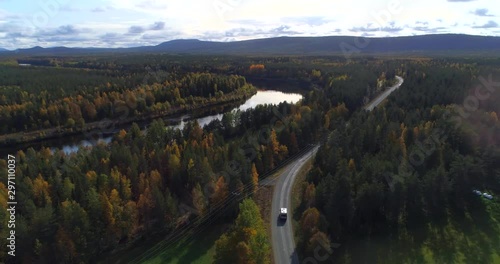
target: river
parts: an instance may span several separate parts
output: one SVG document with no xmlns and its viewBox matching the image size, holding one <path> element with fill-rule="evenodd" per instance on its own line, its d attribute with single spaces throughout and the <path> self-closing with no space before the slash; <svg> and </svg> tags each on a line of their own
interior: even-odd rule
<svg viewBox="0 0 500 264">
<path fill-rule="evenodd" d="M 253 108 L 259 105 L 270 104 L 276 105 L 282 102 L 295 103 L 302 99 L 302 95 L 295 93 L 286 93 L 274 90 L 259 90 L 256 94 L 239 106 L 224 112 L 218 114 L 203 116 L 196 119 L 202 127 L 217 119 L 221 120 L 224 113 L 231 111 L 241 110 L 242 111 Z M 112 136 L 106 136 L 96 140 L 82 140 L 82 136 L 78 136 L 74 137 L 68 137 L 63 139 L 53 140 L 49 140 L 32 144 L 25 145 L 16 149 L 21 149 L 25 152 L 30 146 L 37 150 L 43 147 L 49 147 L 53 152 L 61 148 L 66 154 L 75 153 L 81 146 L 86 147 L 93 146 L 100 142 L 107 144 L 112 141 Z M 182 129 L 187 121 L 191 121 L 190 115 L 182 116 L 177 123 L 168 127 L 170 127 Z M 10 148 L 9 153 L 15 152 L 16 151 Z"/>
</svg>

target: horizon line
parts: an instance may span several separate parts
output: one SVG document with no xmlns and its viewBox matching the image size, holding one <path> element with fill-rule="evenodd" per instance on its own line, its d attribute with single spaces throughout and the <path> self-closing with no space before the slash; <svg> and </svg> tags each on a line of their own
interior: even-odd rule
<svg viewBox="0 0 500 264">
<path fill-rule="evenodd" d="M 37 48 L 46 49 L 56 48 L 79 49 L 125 49 L 147 47 L 154 47 L 166 43 L 177 41 L 197 41 L 201 42 L 222 43 L 230 43 L 245 42 L 249 41 L 270 39 L 287 38 L 317 38 L 340 37 L 356 38 L 377 39 L 402 38 L 415 37 L 430 36 L 434 36 L 455 35 L 460 36 L 500 38 L 500 36 L 490 35 L 475 35 L 463 33 L 428 33 L 424 34 L 418 35 L 394 36 L 381 37 L 371 36 L 365 36 L 343 35 L 335 35 L 313 36 L 284 36 L 268 37 L 248 39 L 242 40 L 222 41 L 208 40 L 192 38 L 183 38 L 167 40 L 154 45 L 131 46 L 125 47 L 79 47 L 57 46 L 47 46 L 43 47 L 38 45 L 27 48 L 17 48 L 12 50 L 0 47 L 4 52 L 13 52 L 21 50 L 28 50 Z"/>
</svg>

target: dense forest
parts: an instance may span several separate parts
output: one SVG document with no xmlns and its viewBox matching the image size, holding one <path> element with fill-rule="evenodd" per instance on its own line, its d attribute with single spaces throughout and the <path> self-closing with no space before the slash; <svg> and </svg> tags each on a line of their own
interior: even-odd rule
<svg viewBox="0 0 500 264">
<path fill-rule="evenodd" d="M 249 199 L 239 205 L 234 196 L 247 197 L 255 193 L 262 176 L 311 143 L 323 141 L 305 185 L 298 245 L 301 254 L 310 254 L 318 240 L 342 242 L 403 227 L 411 229 L 465 208 L 477 207 L 470 188 L 497 190 L 500 186 L 498 100 L 500 96 L 491 89 L 489 98 L 480 100 L 479 110 L 471 111 L 464 101 L 467 96 L 478 96 L 472 88 L 494 68 L 488 60 L 477 62 L 468 60 L 415 58 L 401 59 L 360 58 L 347 62 L 335 57 L 250 57 L 146 55 L 108 55 L 91 57 L 24 58 L 18 62 L 36 65 L 28 67 L 16 66 L 17 61 L 4 61 L 0 67 L 2 76 L 0 102 L 1 134 L 57 127 L 74 128 L 107 118 L 118 119 L 124 114 L 118 110 L 121 105 L 134 105 L 129 117 L 163 115 L 180 108 L 187 110 L 215 103 L 241 99 L 255 92 L 254 82 L 281 81 L 299 86 L 305 98 L 297 104 L 262 105 L 248 110 L 225 113 L 222 118 L 202 127 L 196 122 L 190 122 L 182 130 L 168 128 L 162 119 L 153 120 L 145 133 L 136 123 L 115 134 L 111 143 L 81 149 L 72 155 L 48 149 L 20 151 L 16 153 L 16 194 L 19 202 L 16 213 L 17 250 L 23 254 L 17 260 L 23 263 L 93 263 L 105 256 L 128 249 L 152 236 L 171 234 L 215 211 L 224 209 L 223 221 L 235 222 L 233 227 L 217 241 L 216 263 L 243 261 L 249 263 L 265 263 L 269 261 L 268 237 L 264 232 L 257 206 Z M 394 82 L 395 74 L 405 78 L 404 86 L 394 93 L 387 103 L 372 112 L 361 111 L 363 105 Z M 0 204 L 6 209 L 7 160 L 0 161 Z M 428 142 L 437 142 L 418 165 L 415 155 Z M 5 240 L 1 244 L 0 259 L 6 257 Z M 1 211 L 0 219 L 5 226 L 9 216 Z M 0 235 L 6 235 L 7 229 L 0 229 Z"/>
<path fill-rule="evenodd" d="M 304 69 L 287 67 L 298 62 L 286 60 L 282 65 L 279 59 L 270 67 L 271 59 L 260 60 L 246 59 L 246 66 L 235 66 L 242 61 L 230 58 L 217 64 L 218 57 L 201 63 L 187 66 L 161 65 L 173 81 L 158 82 L 152 74 L 148 89 L 123 90 L 123 86 L 133 85 L 132 79 L 99 75 L 110 68 L 123 70 L 125 76 L 145 67 L 141 64 L 128 63 L 106 64 L 98 69 L 85 68 L 86 75 L 70 75 L 76 68 L 40 66 L 14 69 L 17 66 L 2 66 L 19 74 L 4 83 L 13 86 L 26 72 L 38 76 L 22 84 L 27 90 L 14 92 L 5 97 L 8 104 L 26 104 L 42 106 L 44 99 L 47 106 L 69 108 L 70 103 L 82 117 L 87 117 L 76 104 L 97 106 L 89 100 L 100 100 L 114 94 L 117 100 L 129 93 L 148 93 L 152 95 L 151 101 L 145 105 L 147 111 L 157 98 L 162 101 L 173 99 L 173 104 L 182 103 L 184 99 L 197 95 L 204 100 L 217 90 L 222 94 L 245 87 L 250 87 L 242 76 L 265 75 L 269 77 L 280 71 L 300 72 L 309 78 L 310 87 L 305 87 L 304 103 L 293 105 L 282 103 L 276 106 L 266 105 L 243 111 L 225 113 L 221 120 L 215 120 L 202 129 L 196 122 L 187 124 L 182 130 L 166 129 L 162 120 L 153 121 L 144 134 L 136 124 L 116 134 L 111 144 L 79 149 L 77 153 L 68 155 L 61 151 L 53 152 L 46 148 L 37 151 L 30 149 L 16 153 L 17 174 L 16 178 L 18 199 L 24 202 L 18 206 L 16 229 L 21 262 L 93 262 L 104 254 L 129 247 L 153 234 L 168 234 L 224 205 L 229 212 L 226 217 L 235 217 L 238 210 L 238 203 L 232 203 L 227 206 L 225 202 L 236 193 L 244 195 L 255 190 L 259 180 L 259 175 L 263 175 L 308 144 L 315 141 L 324 130 L 325 119 L 314 92 L 323 85 L 330 92 L 336 82 L 343 87 L 346 97 L 350 96 L 346 83 L 350 80 L 357 93 L 362 93 L 379 73 L 364 71 L 347 75 L 350 65 L 340 65 L 331 72 L 322 72 L 312 64 Z M 51 81 L 43 76 L 52 71 L 62 71 L 56 76 L 82 81 L 94 78 L 96 87 L 85 89 L 61 87 L 49 94 L 35 82 Z M 329 115 L 348 116 L 348 109 L 336 99 L 326 104 L 331 108 Z M 95 111 L 95 119 L 108 116 L 114 109 L 103 103 L 104 110 Z M 0 159 L 1 179 L 7 179 L 6 161 Z M 212 62 L 216 69 L 211 72 L 202 72 L 203 64 Z M 228 75 L 223 75 L 223 67 L 235 69 Z M 0 185 L 3 194 L 7 190 L 3 181 Z M 7 221 L 7 215 L 2 213 L 2 222 Z M 54 121 L 67 116 L 56 115 Z M 22 118 L 32 118 L 38 114 L 28 115 Z M 357 105 L 362 105 L 362 100 L 358 97 Z M 2 206 L 6 206 L 6 200 L 2 200 Z M 2 258 L 7 254 L 2 249 Z M 193 101 L 185 101 L 187 106 Z M 123 80 L 118 86 L 117 80 Z"/>
<path fill-rule="evenodd" d="M 328 96 L 335 99 L 332 103 L 332 107 L 344 102 L 349 109 L 354 109 L 375 95 L 393 79 L 395 71 L 371 58 L 362 59 L 349 63 L 344 63 L 341 58 L 299 57 L 258 57 L 252 58 L 234 57 L 146 55 L 124 55 L 89 57 L 37 57 L 14 60 L 5 57 L 0 64 L 0 76 L 2 77 L 0 101 L 0 144 L 10 146 L 24 142 L 56 137 L 102 129 L 103 125 L 112 119 L 113 126 L 153 120 L 157 118 L 181 114 L 215 105 L 244 100 L 257 91 L 254 86 L 248 84 L 248 80 L 259 83 L 276 82 L 284 84 L 285 89 L 292 89 L 306 91 L 325 87 L 329 89 Z M 28 63 L 33 66 L 18 66 L 17 63 Z M 337 89 L 331 89 L 334 82 Z"/>
<path fill-rule="evenodd" d="M 143 81 L 133 73 L 120 73 L 120 69 L 97 70 L 58 69 L 54 68 L 38 67 L 21 68 L 14 66 L 0 66 L 2 80 L 0 102 L 0 117 L 3 121 L 0 127 L 0 133 L 4 134 L 56 127 L 71 128 L 84 128 L 85 124 L 106 119 L 131 119 L 142 116 L 174 114 L 183 110 L 188 110 L 202 107 L 211 104 L 234 101 L 245 98 L 255 92 L 255 88 L 247 84 L 244 77 L 233 75 L 221 75 L 199 72 L 176 73 L 151 76 L 143 75 Z M 153 83 L 148 85 L 148 79 L 153 79 Z"/>
<path fill-rule="evenodd" d="M 466 64 L 450 63 L 444 60 L 405 65 L 406 70 L 399 74 L 405 78 L 404 85 L 390 97 L 387 103 L 372 112 L 360 111 L 353 114 L 347 122 L 331 122 L 332 131 L 316 156 L 314 167 L 308 175 L 308 183 L 303 185 L 302 215 L 300 219 L 300 237 L 299 246 L 305 256 L 310 256 L 321 240 L 343 244 L 343 248 L 335 249 L 329 263 L 363 263 L 369 260 L 375 263 L 400 263 L 404 261 L 416 261 L 421 253 L 402 248 L 406 246 L 418 244 L 419 238 L 430 225 L 461 222 L 467 218 L 473 223 L 482 223 L 476 232 L 485 228 L 487 222 L 478 222 L 478 215 L 483 215 L 487 208 L 471 191 L 475 189 L 490 193 L 500 191 L 500 123 L 498 119 L 500 95 L 500 72 L 495 68 Z M 394 247 L 409 253 L 397 258 L 366 250 L 362 253 L 354 250 L 353 241 L 370 238 L 378 238 L 383 234 L 391 234 L 399 245 Z M 490 255 L 480 252 L 497 252 L 500 244 L 497 231 L 486 231 L 492 238 L 473 253 L 467 251 L 465 263 L 475 262 L 494 263 Z M 442 245 L 432 249 L 437 259 L 443 263 L 456 263 L 458 259 L 447 256 Z"/>
<path fill-rule="evenodd" d="M 186 125 L 183 130 L 166 129 L 162 121 L 153 121 L 145 136 L 135 124 L 128 131 L 122 130 L 109 146 L 101 145 L 88 149 L 82 149 L 76 154 L 68 156 L 61 151 L 52 154 L 48 148 L 36 153 L 33 149 L 18 153 L 17 166 L 17 198 L 24 203 L 17 208 L 18 250 L 23 253 L 23 261 L 62 262 L 92 261 L 101 253 L 123 244 L 131 243 L 144 236 L 162 231 L 168 232 L 183 225 L 191 216 L 201 216 L 224 201 L 234 192 L 253 191 L 244 186 L 258 184 L 258 175 L 274 168 L 281 161 L 313 139 L 317 121 L 307 106 L 297 106 L 284 103 L 277 107 L 290 115 L 277 122 L 290 122 L 288 128 L 278 124 L 268 125 L 273 113 L 273 106 L 264 106 L 235 115 L 227 113 L 221 121 L 214 121 L 204 130 L 196 122 Z M 254 141 L 255 131 L 265 129 L 267 136 Z M 182 211 L 181 205 L 188 205 L 196 211 Z M 225 169 L 235 164 L 239 166 L 233 170 Z M 3 159 L 0 166 L 6 168 L 7 164 Z M 2 182 L 2 192 L 8 191 Z M 5 168 L 0 176 L 6 178 Z M 7 215 L 3 214 L 3 222 L 7 221 Z"/>
</svg>

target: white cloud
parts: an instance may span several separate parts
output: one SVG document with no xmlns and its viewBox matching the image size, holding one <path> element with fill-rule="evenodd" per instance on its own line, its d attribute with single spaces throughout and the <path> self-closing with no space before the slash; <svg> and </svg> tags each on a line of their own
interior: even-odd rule
<svg viewBox="0 0 500 264">
<path fill-rule="evenodd" d="M 28 28 L 19 17 L 29 17 L 38 12 L 44 12 L 39 5 L 31 5 L 29 12 L 25 7 L 28 0 L 11 1 L 0 13 L 0 47 L 11 48 L 33 46 L 39 44 L 34 35 L 40 31 L 60 28 L 64 26 L 88 30 L 79 33 L 78 37 L 89 39 L 72 44 L 67 41 L 57 41 L 56 37 L 51 39 L 55 42 L 44 41 L 43 45 L 56 46 L 62 44 L 67 45 L 111 45 L 135 46 L 147 43 L 152 45 L 175 38 L 197 38 L 224 41 L 287 35 L 307 35 L 311 36 L 330 35 L 352 35 L 395 36 L 434 33 L 457 33 L 495 35 L 500 35 L 497 27 L 500 21 L 497 17 L 489 16 L 500 14 L 500 7 L 495 0 L 484 0 L 452 2 L 444 0 L 422 0 L 418 1 L 388 0 L 333 1 L 329 0 L 189 0 L 88 0 L 79 2 L 71 1 L 42 28 Z M 14 32 L 20 32 L 25 34 L 14 39 Z M 114 33 L 114 38 L 110 37 L 107 33 Z M 393 8 L 395 2 L 397 8 Z"/>
</svg>

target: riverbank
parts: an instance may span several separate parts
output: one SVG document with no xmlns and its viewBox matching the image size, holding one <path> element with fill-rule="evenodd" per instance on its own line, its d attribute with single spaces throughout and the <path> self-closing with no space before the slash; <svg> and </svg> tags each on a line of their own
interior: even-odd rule
<svg viewBox="0 0 500 264">
<path fill-rule="evenodd" d="M 205 102 L 195 102 L 195 106 L 191 105 L 177 106 L 165 111 L 153 113 L 132 117 L 127 117 L 116 120 L 106 119 L 86 124 L 81 127 L 60 127 L 44 129 L 27 132 L 23 132 L 0 135 L 0 147 L 4 148 L 12 148 L 16 146 L 31 143 L 35 143 L 43 141 L 78 135 L 87 135 L 88 137 L 112 135 L 120 129 L 125 128 L 133 123 L 142 123 L 149 122 L 155 119 L 164 118 L 178 119 L 182 116 L 189 113 L 198 112 L 212 108 L 242 102 L 246 100 L 257 93 L 257 88 L 251 85 L 251 89 L 241 88 L 235 92 L 224 95 L 222 99 Z M 195 98 L 201 100 L 206 98 Z"/>
</svg>

